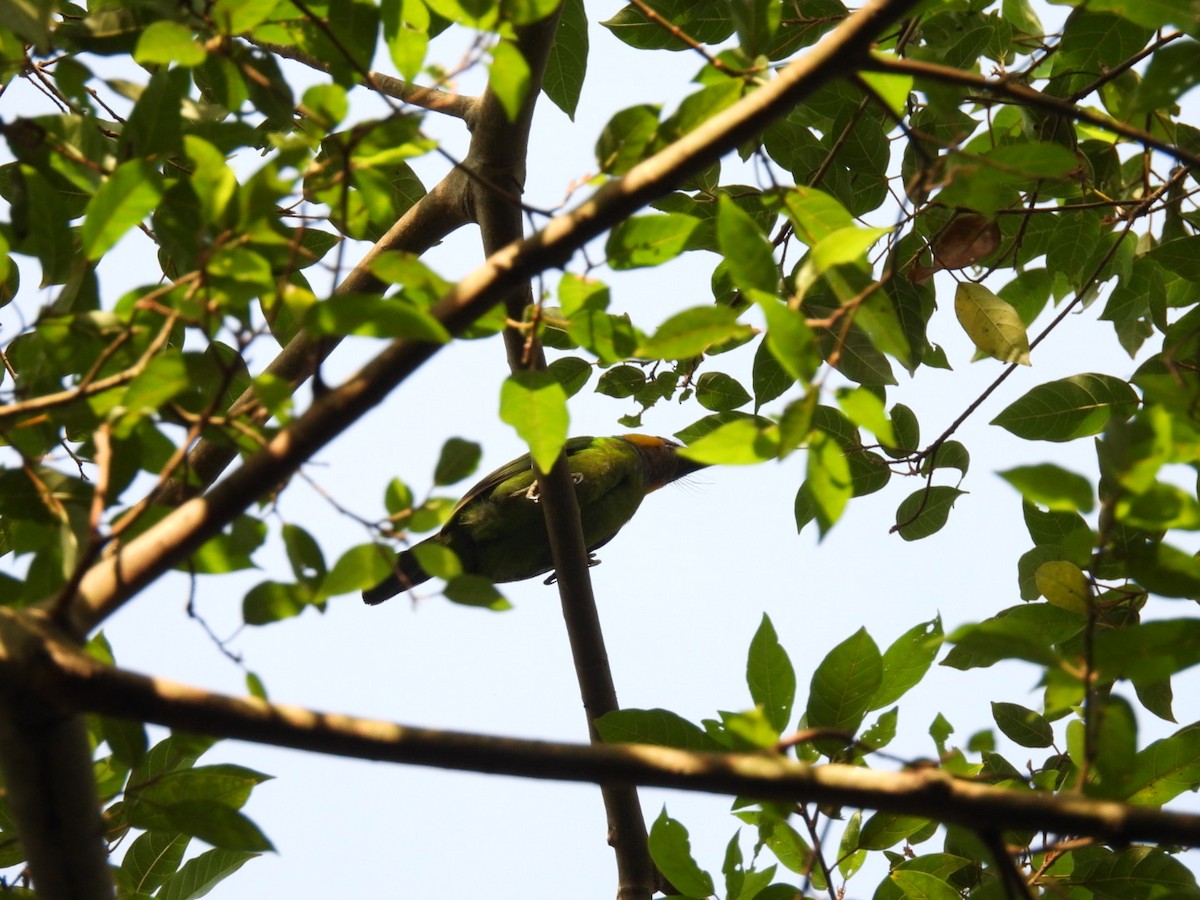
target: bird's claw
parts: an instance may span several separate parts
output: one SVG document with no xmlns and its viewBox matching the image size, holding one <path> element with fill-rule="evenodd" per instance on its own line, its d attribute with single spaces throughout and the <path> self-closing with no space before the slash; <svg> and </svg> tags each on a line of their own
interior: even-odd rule
<svg viewBox="0 0 1200 900">
<path fill-rule="evenodd" d="M 596 557 L 594 553 L 589 552 L 588 557 L 587 564 L 589 568 L 599 565 L 602 561 Z M 546 585 L 550 585 L 557 582 L 557 572 L 553 572 L 542 582 Z"/>
</svg>

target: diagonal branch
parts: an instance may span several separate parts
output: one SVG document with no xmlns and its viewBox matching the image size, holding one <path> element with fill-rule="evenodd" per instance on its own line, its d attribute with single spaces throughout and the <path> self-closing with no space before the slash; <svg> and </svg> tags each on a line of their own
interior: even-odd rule
<svg viewBox="0 0 1200 900">
<path fill-rule="evenodd" d="M 388 287 L 372 274 L 370 267 L 381 253 L 391 251 L 403 251 L 421 254 L 467 222 L 464 196 L 470 182 L 461 170 L 455 169 L 412 206 L 367 253 L 336 289 L 338 293 L 381 293 Z M 302 331 L 285 347 L 265 369 L 265 373 L 290 383 L 299 384 L 309 377 L 318 365 L 340 342 L 330 339 L 315 341 Z M 186 470 L 192 477 L 191 483 L 206 486 L 214 482 L 238 454 L 230 442 L 202 439 L 188 454 Z M 135 507 L 128 515 L 151 503 L 173 506 L 178 505 L 194 490 L 185 479 L 180 478 L 168 482 Z M 255 391 L 247 390 L 230 406 L 229 417 L 256 413 L 258 418 L 265 419 L 267 413 L 261 409 Z"/>
<path fill-rule="evenodd" d="M 1159 151 L 1194 169 L 1200 169 L 1200 155 L 1181 146 L 1157 137 L 1150 133 L 1075 105 L 1068 101 L 1051 96 L 1012 79 L 990 79 L 976 73 L 934 63 L 872 53 L 863 66 L 865 70 L 901 74 L 965 87 L 991 95 L 1001 102 L 1009 102 L 1045 111 L 1084 123 Z"/>
<path fill-rule="evenodd" d="M 878 30 L 913 5 L 916 0 L 876 0 L 859 10 L 801 59 L 787 66 L 774 80 L 718 114 L 619 179 L 608 183 L 574 210 L 549 222 L 544 229 L 493 254 L 483 265 L 462 279 L 430 312 L 454 335 L 459 333 L 537 273 L 566 263 L 581 246 L 750 138 L 812 91 L 845 72 L 852 61 L 863 57 Z M 194 498 L 87 572 L 65 622 L 74 633 L 84 635 L 143 587 L 188 556 L 242 513 L 255 499 L 287 479 L 306 460 L 379 402 L 438 349 L 438 345 L 398 338 L 341 386 L 319 396 L 310 408 L 202 498 Z"/>
</svg>

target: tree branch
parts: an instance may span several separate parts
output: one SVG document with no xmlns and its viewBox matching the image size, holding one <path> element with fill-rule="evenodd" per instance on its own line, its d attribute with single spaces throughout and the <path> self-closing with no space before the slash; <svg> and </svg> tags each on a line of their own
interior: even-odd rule
<svg viewBox="0 0 1200 900">
<path fill-rule="evenodd" d="M 427 110 L 462 119 L 469 119 L 478 101 L 475 97 L 457 94 L 440 88 L 413 84 L 371 69 L 364 77 L 365 86 L 384 95 Z M 250 41 L 256 46 L 266 51 L 292 60 L 328 74 L 332 68 L 328 62 L 303 51 L 294 45 L 284 45 L 261 41 Z"/>
<path fill-rule="evenodd" d="M 337 288 L 337 293 L 381 293 L 388 287 L 371 273 L 370 267 L 380 254 L 390 251 L 402 251 L 421 254 L 467 222 L 465 195 L 470 183 L 463 171 L 455 169 L 412 206 L 366 254 Z M 265 369 L 265 373 L 296 385 L 308 378 L 319 363 L 341 343 L 336 339 L 313 340 L 302 331 L 285 347 Z M 202 439 L 188 454 L 186 469 L 193 477 L 193 483 L 203 487 L 213 483 L 238 454 L 230 442 Z M 194 490 L 184 478 L 170 480 L 125 515 L 137 511 L 147 504 L 178 505 Z M 265 420 L 266 412 L 259 407 L 257 393 L 248 389 L 230 406 L 229 417 L 256 413 Z"/>
<path fill-rule="evenodd" d="M 806 55 L 785 68 L 774 80 L 726 109 L 618 179 L 606 184 L 577 208 L 550 221 L 542 231 L 502 249 L 453 287 L 430 311 L 452 334 L 458 334 L 517 287 L 548 267 L 563 266 L 581 246 L 754 135 L 804 97 L 846 70 L 849 62 L 862 57 L 877 31 L 915 4 L 916 0 L 875 0 L 857 11 Z M 244 511 L 255 499 L 287 479 L 308 458 L 375 405 L 440 347 L 399 338 L 339 387 L 317 397 L 311 407 L 202 498 L 192 499 L 109 557 L 96 564 L 84 578 L 64 624 L 81 637 L 152 580 L 183 560 Z M 355 270 L 364 280 L 374 278 L 361 265 Z"/>
<path fill-rule="evenodd" d="M 933 63 L 889 56 L 875 53 L 869 56 L 863 66 L 865 70 L 908 75 L 969 88 L 990 94 L 1000 101 L 1013 103 L 1039 109 L 1096 127 L 1159 151 L 1192 168 L 1200 168 L 1200 156 L 1180 146 L 1156 137 L 1148 132 L 1077 106 L 1066 100 L 1053 97 L 1012 79 L 990 79 L 975 73 Z"/>
<path fill-rule="evenodd" d="M 700 753 L 647 745 L 588 745 L 516 739 L 422 728 L 212 693 L 160 678 L 152 678 L 102 665 L 62 639 L 48 638 L 39 679 L 45 700 L 72 709 L 157 723 L 168 727 L 337 756 L 550 780 L 645 785 L 797 803 L 822 803 L 898 812 L 977 829 L 983 821 L 996 831 L 1023 830 L 1090 836 L 1115 844 L 1142 841 L 1200 847 L 1200 815 L 1166 812 L 1154 807 L 1094 799 L 1073 793 L 1056 794 L 999 788 L 934 769 L 887 772 L 840 764 L 814 766 L 769 753 Z"/>
<path fill-rule="evenodd" d="M 34 615 L 0 608 L 0 767 L 3 771 L 5 792 L 40 900 L 94 900 L 114 896 L 100 803 L 93 772 L 91 747 L 83 716 L 46 702 L 41 679 L 47 674 L 46 635 Z"/>
</svg>

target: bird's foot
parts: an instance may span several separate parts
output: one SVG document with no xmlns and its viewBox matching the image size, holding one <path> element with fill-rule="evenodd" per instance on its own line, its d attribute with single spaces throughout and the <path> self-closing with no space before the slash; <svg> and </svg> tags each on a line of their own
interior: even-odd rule
<svg viewBox="0 0 1200 900">
<path fill-rule="evenodd" d="M 589 552 L 587 563 L 589 568 L 599 565 L 602 561 L 596 557 L 594 553 Z M 542 582 L 546 585 L 550 585 L 557 582 L 557 572 L 553 572 Z"/>
</svg>

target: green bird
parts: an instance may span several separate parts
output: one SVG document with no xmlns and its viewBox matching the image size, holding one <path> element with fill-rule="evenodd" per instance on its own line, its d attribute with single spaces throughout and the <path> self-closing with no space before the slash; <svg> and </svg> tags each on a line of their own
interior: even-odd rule
<svg viewBox="0 0 1200 900">
<path fill-rule="evenodd" d="M 374 605 L 431 578 L 421 567 L 413 551 L 426 544 L 440 544 L 454 551 L 465 572 L 482 575 L 494 582 L 520 581 L 549 572 L 553 566 L 535 472 L 529 453 L 499 468 L 474 486 L 459 502 L 440 532 L 397 555 L 392 575 L 362 594 L 365 603 Z M 660 437 L 633 434 L 614 437 L 579 437 L 568 440 L 565 448 L 581 514 L 584 539 L 589 553 L 608 543 L 633 516 L 646 494 L 703 467 L 678 455 L 679 444 Z"/>
</svg>

